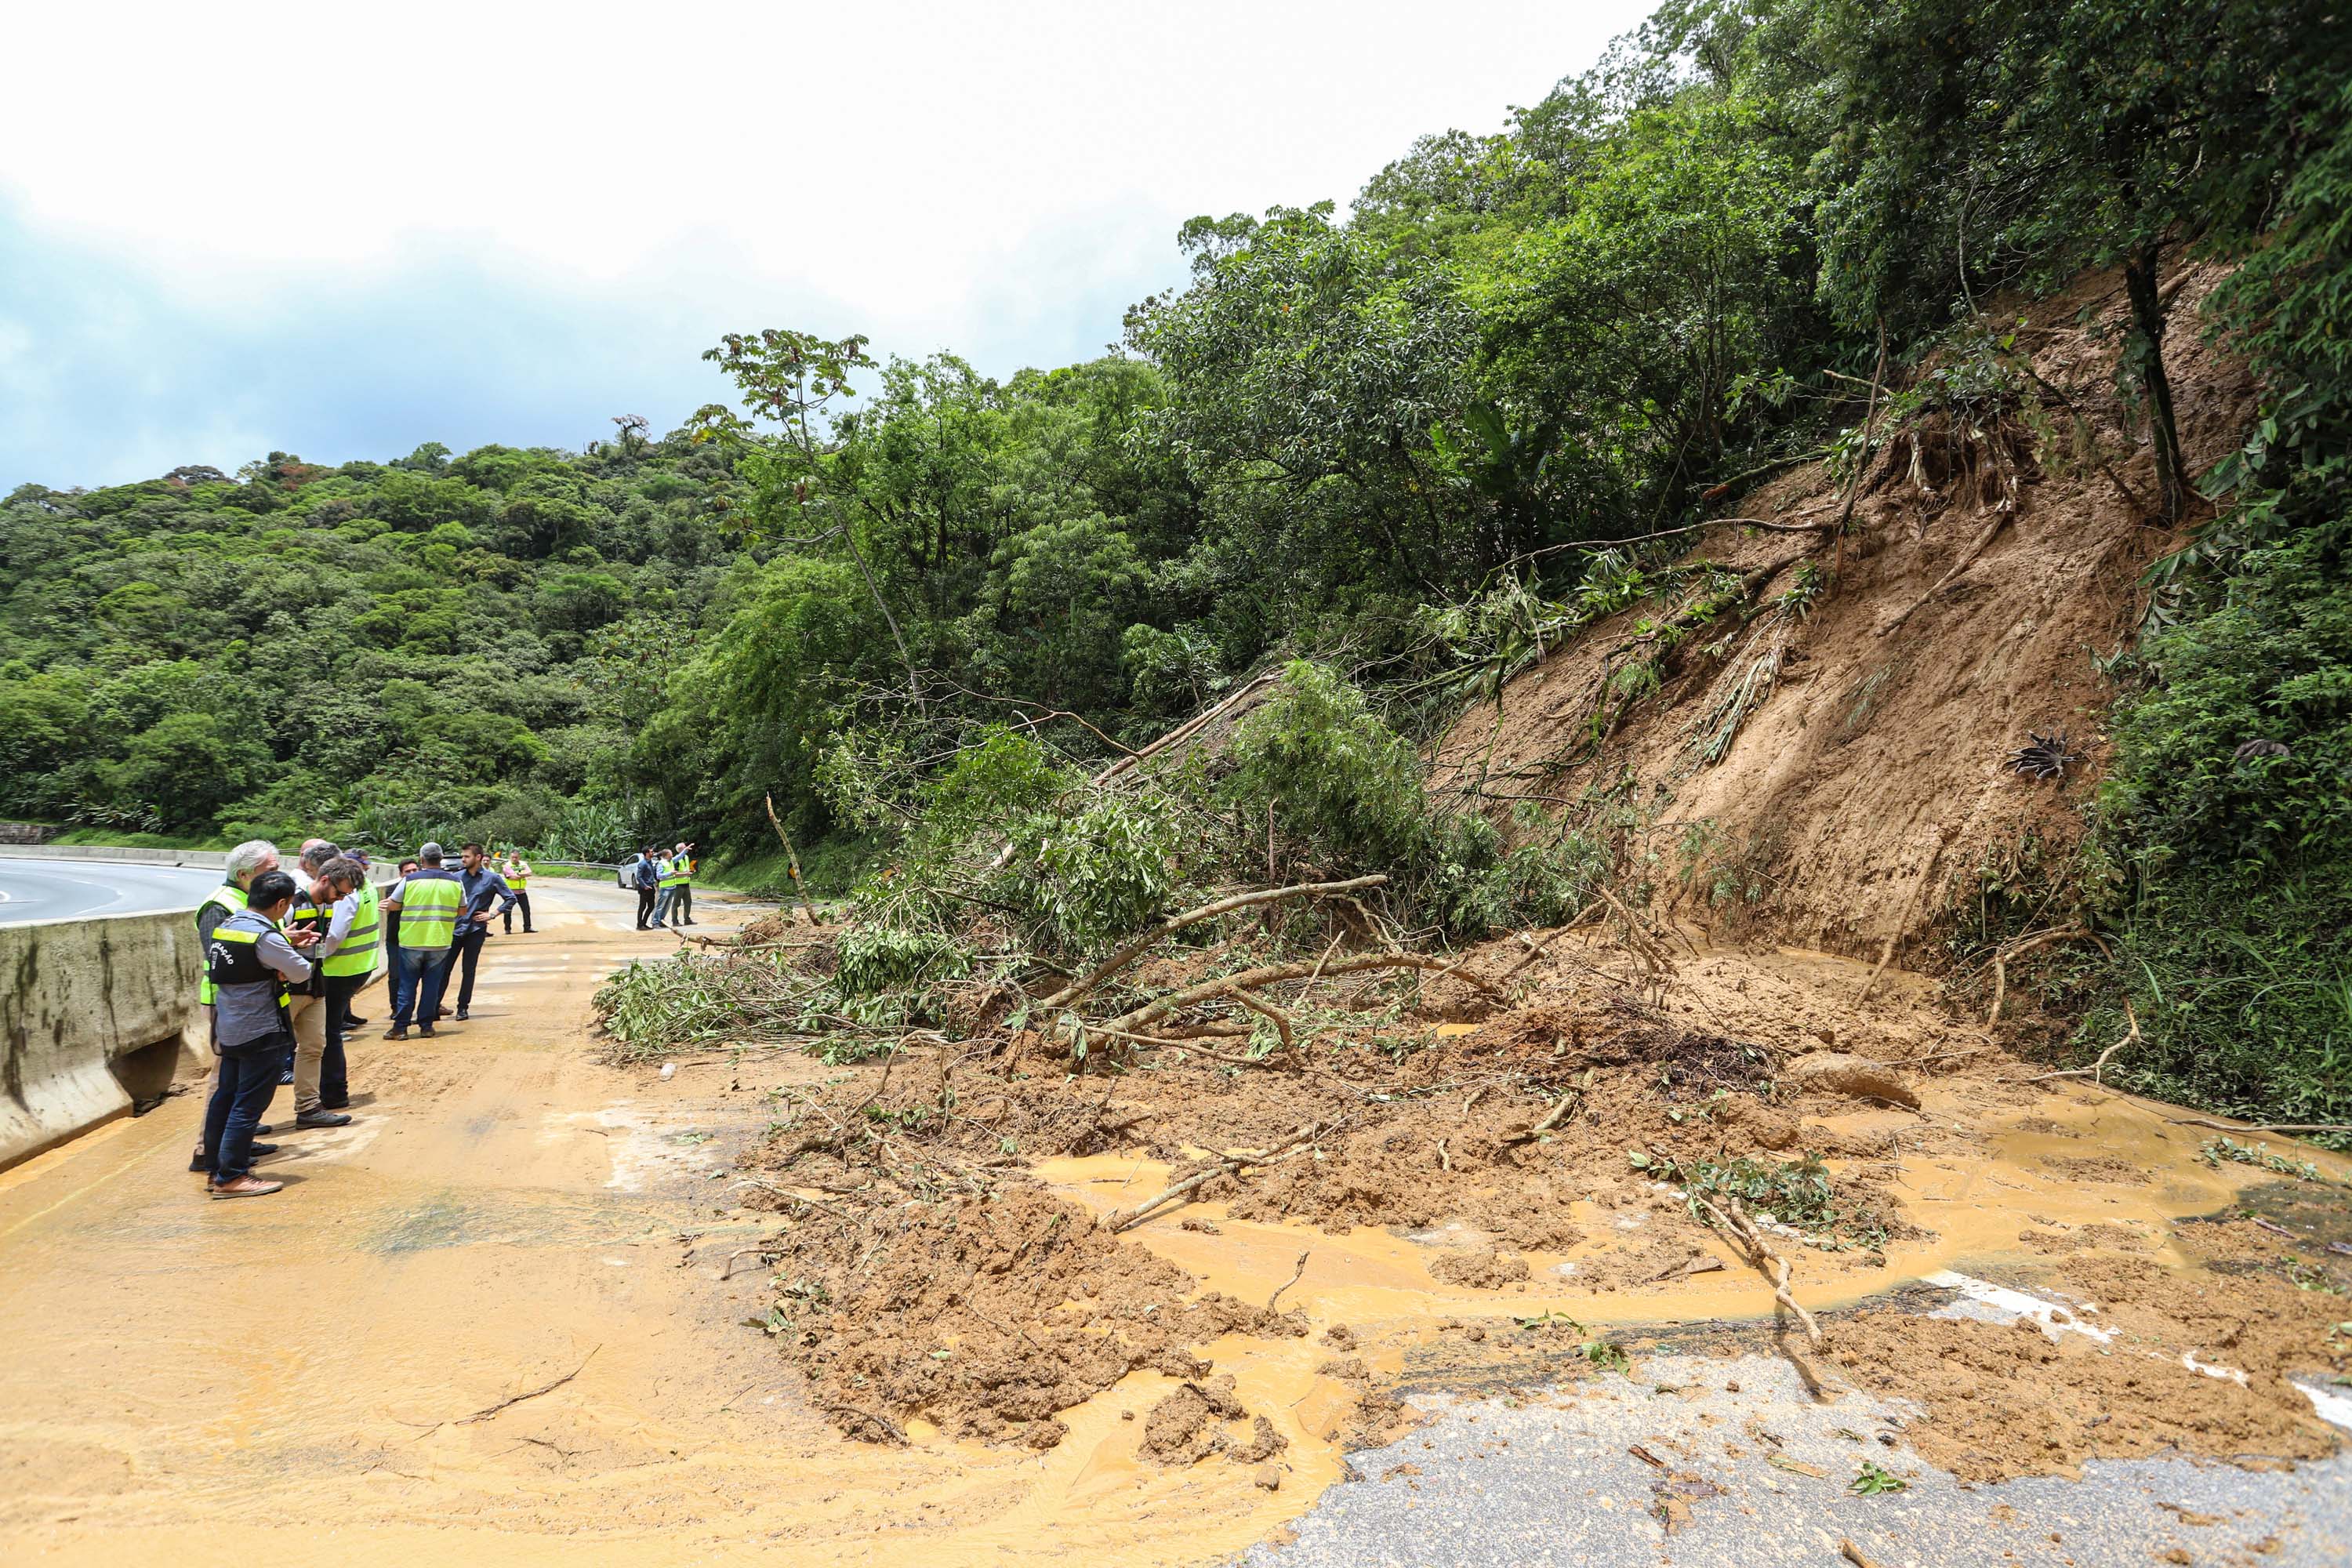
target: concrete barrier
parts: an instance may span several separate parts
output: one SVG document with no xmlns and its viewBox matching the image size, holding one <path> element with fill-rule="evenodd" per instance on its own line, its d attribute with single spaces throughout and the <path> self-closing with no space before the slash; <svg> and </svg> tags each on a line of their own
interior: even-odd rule
<svg viewBox="0 0 2352 1568">
<path fill-rule="evenodd" d="M 218 869 L 226 863 L 226 851 L 186 850 L 89 846 L 0 844 L 0 858 L 12 858 L 126 863 Z"/>
<path fill-rule="evenodd" d="M 0 1169 L 132 1110 L 133 1102 L 161 1096 L 188 1057 L 201 962 L 194 927 L 184 910 L 0 927 Z"/>
<path fill-rule="evenodd" d="M 208 1071 L 207 1025 L 195 1003 L 204 963 L 193 920 L 201 894 L 179 910 L 0 925 L 0 1170 L 162 1096 L 181 1070 Z M 225 853 L 82 846 L 0 846 L 0 858 L 169 865 L 218 869 Z M 391 881 L 394 867 L 372 866 L 373 880 Z"/>
</svg>

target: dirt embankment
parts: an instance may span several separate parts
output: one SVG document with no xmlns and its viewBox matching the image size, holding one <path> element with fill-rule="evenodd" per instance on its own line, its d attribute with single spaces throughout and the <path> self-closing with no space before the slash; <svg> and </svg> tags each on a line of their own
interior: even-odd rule
<svg viewBox="0 0 2352 1568">
<path fill-rule="evenodd" d="M 2106 754 L 2101 725 L 2115 691 L 2101 665 L 2130 646 L 2147 605 L 2141 570 L 2180 541 L 2138 503 L 2156 490 L 2145 433 L 2115 388 L 2126 307 L 2116 278 L 2100 274 L 2021 312 L 2014 340 L 2034 379 L 2000 416 L 1933 407 L 1903 423 L 1864 467 L 1849 536 L 1721 527 L 1699 534 L 1685 563 L 1714 562 L 1746 580 L 1749 616 L 1720 616 L 1661 660 L 1656 690 L 1621 678 L 1655 649 L 1655 600 L 1595 626 L 1459 721 L 1436 749 L 1433 784 L 1483 788 L 1497 822 L 1507 821 L 1511 797 L 1536 797 L 1556 815 L 1607 824 L 1646 860 L 1658 900 L 1732 939 L 1752 934 L 1874 959 L 1886 938 L 1914 939 L 1956 900 L 1975 899 L 1979 872 L 2011 879 L 2072 849 Z M 2255 390 L 2243 368 L 2200 341 L 2194 310 L 2221 274 L 2208 267 L 2176 276 L 2168 356 L 2190 472 L 2202 471 L 2242 440 Z M 1780 524 L 1834 524 L 1846 491 L 1821 463 L 1786 472 L 1725 511 Z M 2081 761 L 2056 782 L 2032 782 L 2002 766 L 2031 733 L 2063 733 Z M 1808 579 L 1822 584 L 1802 615 L 1774 604 Z"/>
</svg>

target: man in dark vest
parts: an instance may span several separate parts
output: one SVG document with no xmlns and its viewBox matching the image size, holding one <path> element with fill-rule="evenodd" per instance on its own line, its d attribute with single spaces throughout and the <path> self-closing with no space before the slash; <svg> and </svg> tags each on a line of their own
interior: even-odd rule
<svg viewBox="0 0 2352 1568">
<path fill-rule="evenodd" d="M 280 1064 L 292 1047 L 292 1029 L 287 1008 L 289 984 L 308 982 L 313 967 L 295 948 L 315 942 L 315 935 L 302 931 L 290 940 L 278 925 L 297 896 L 294 879 L 279 870 L 257 875 L 247 890 L 247 907 L 224 918 L 210 932 L 205 951 L 206 978 L 213 991 L 219 1068 L 216 1085 L 206 1111 L 204 1147 L 214 1152 L 208 1189 L 216 1199 L 275 1194 L 283 1184 L 251 1174 L 253 1134 L 276 1089 Z"/>
</svg>

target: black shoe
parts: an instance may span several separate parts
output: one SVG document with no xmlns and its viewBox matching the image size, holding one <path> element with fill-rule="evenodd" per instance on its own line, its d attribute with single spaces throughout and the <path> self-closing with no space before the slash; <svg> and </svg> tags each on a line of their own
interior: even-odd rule
<svg viewBox="0 0 2352 1568">
<path fill-rule="evenodd" d="M 254 1134 L 257 1137 L 268 1135 L 273 1131 L 273 1125 L 266 1123 L 260 1123 L 256 1126 Z"/>
<path fill-rule="evenodd" d="M 280 1146 L 273 1142 L 254 1142 L 250 1145 L 251 1157 L 257 1159 L 277 1152 Z"/>
<path fill-rule="evenodd" d="M 350 1124 L 353 1119 L 350 1114 L 321 1110 L 298 1112 L 295 1125 L 299 1129 L 333 1128 Z"/>
<path fill-rule="evenodd" d="M 366 1026 L 370 1020 L 354 1015 L 346 1016 L 344 1023 L 346 1028 L 357 1028 Z"/>
<path fill-rule="evenodd" d="M 455 1014 L 455 1020 L 462 1022 L 469 1020 L 469 1010 L 461 1006 Z"/>
<path fill-rule="evenodd" d="M 204 1173 L 209 1174 L 215 1170 L 214 1163 L 201 1149 L 193 1154 L 188 1170 L 192 1173 Z"/>
<path fill-rule="evenodd" d="M 523 934 L 535 934 L 535 929 L 530 927 L 525 926 Z"/>
</svg>

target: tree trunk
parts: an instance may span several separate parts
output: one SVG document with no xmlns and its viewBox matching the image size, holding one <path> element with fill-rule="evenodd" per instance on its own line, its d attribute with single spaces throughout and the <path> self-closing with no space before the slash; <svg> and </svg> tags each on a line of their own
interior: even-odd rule
<svg viewBox="0 0 2352 1568">
<path fill-rule="evenodd" d="M 2139 353 L 2138 371 L 2145 389 L 2150 423 L 2159 506 L 2166 521 L 2179 521 L 2183 510 L 2187 487 L 2170 388 L 2162 353 L 2167 322 L 2159 288 L 2160 241 L 2147 244 L 2126 262 L 2125 278 Z"/>
</svg>

